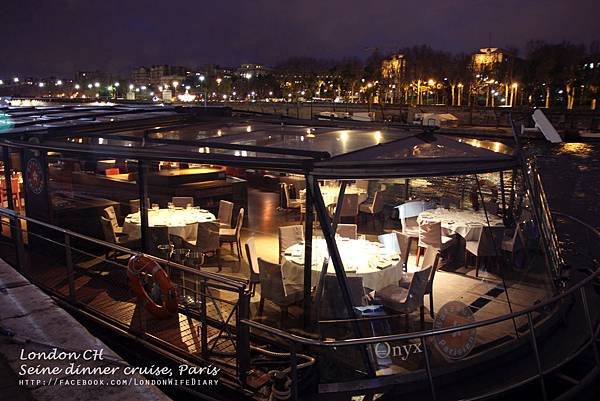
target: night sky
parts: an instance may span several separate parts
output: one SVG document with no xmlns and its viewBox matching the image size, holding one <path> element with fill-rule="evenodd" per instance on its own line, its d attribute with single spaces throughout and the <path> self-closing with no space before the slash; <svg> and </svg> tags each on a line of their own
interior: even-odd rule
<svg viewBox="0 0 600 401">
<path fill-rule="evenodd" d="M 167 1 L 137 0 L 2 0 L 0 7 L 0 24 L 2 35 L 0 42 L 0 78 L 12 74 L 42 76 L 57 74 L 70 76 L 77 69 L 100 69 L 113 72 L 128 73 L 133 66 L 165 63 L 193 67 L 209 63 L 233 66 L 243 62 L 256 62 L 271 65 L 290 56 L 310 56 L 328 58 L 351 56 L 366 57 L 374 46 L 386 51 L 400 47 L 423 43 L 454 52 L 473 50 L 491 44 L 500 47 L 511 45 L 522 48 L 529 39 L 586 43 L 600 39 L 600 0 L 418 0 L 243 0 L 233 1 L 171 0 Z"/>
</svg>

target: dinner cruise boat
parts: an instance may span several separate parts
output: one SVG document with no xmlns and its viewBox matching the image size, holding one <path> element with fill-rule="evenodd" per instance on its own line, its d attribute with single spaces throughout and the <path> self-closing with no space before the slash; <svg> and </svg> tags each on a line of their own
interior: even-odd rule
<svg viewBox="0 0 600 401">
<path fill-rule="evenodd" d="M 116 350 L 146 363 L 220 368 L 219 388 L 187 385 L 182 392 L 223 399 L 328 400 L 584 399 L 590 397 L 599 372 L 598 332 L 600 325 L 599 232 L 581 220 L 550 211 L 534 159 L 521 147 L 519 134 L 506 143 L 449 136 L 429 131 L 318 125 L 318 121 L 281 120 L 232 114 L 229 108 L 112 105 L 100 106 L 72 105 L 43 107 L 3 107 L 0 143 L 2 154 L 0 255 Z"/>
</svg>

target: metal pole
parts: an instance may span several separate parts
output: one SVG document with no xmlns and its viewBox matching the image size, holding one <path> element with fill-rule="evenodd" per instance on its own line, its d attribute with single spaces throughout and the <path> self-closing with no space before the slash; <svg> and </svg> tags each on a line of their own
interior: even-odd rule
<svg viewBox="0 0 600 401">
<path fill-rule="evenodd" d="M 5 182 L 7 198 L 7 205 L 8 209 L 15 210 L 14 205 L 12 189 L 11 180 L 11 175 L 12 163 L 10 157 L 10 149 L 4 145 L 3 149 L 4 171 Z"/>
<path fill-rule="evenodd" d="M 140 226 L 141 233 L 141 248 L 144 253 L 150 248 L 147 246 L 148 214 L 148 207 L 147 202 L 148 198 L 147 185 L 147 179 L 146 175 L 147 169 L 146 162 L 143 160 L 138 160 L 138 186 L 140 202 L 140 219 L 141 227 Z"/>
<path fill-rule="evenodd" d="M 341 211 L 343 207 L 343 201 L 345 194 L 345 190 L 347 185 L 347 181 L 342 181 L 341 184 L 340 188 L 336 205 L 336 208 L 332 224 L 332 229 L 334 233 L 334 235 L 337 230 L 337 226 L 339 222 Z"/>
<path fill-rule="evenodd" d="M 13 232 L 16 249 L 17 260 L 20 272 L 25 275 L 28 271 L 27 255 L 25 253 L 22 233 L 21 222 L 19 218 L 15 216 L 14 221 Z"/>
<path fill-rule="evenodd" d="M 16 247 L 16 255 L 17 265 L 21 273 L 24 273 L 26 269 L 26 258 L 22 241 L 21 224 L 19 218 L 9 218 L 9 225 L 11 236 L 14 240 Z M 4 171 L 5 183 L 7 199 L 7 205 L 8 209 L 15 210 L 13 198 L 11 175 L 12 163 L 10 157 L 10 149 L 4 145 L 3 149 Z M 11 219 L 13 223 L 10 223 Z"/>
<path fill-rule="evenodd" d="M 536 362 L 536 364 L 539 380 L 540 378 L 540 383 L 543 400 L 546 401 L 547 397 L 544 378 L 540 359 L 539 354 L 539 350 L 538 350 L 534 327 L 531 312 L 528 312 L 527 314 L 532 345 Z"/>
<path fill-rule="evenodd" d="M 304 328 L 308 329 L 311 324 L 311 312 L 312 302 L 311 291 L 312 285 L 311 281 L 312 265 L 312 249 L 314 210 L 313 199 L 310 191 L 306 189 L 305 209 L 306 213 L 305 216 L 304 239 L 305 243 L 304 258 L 304 298 L 303 302 L 304 314 Z M 306 180 L 306 188 L 312 187 L 314 181 L 314 176 L 308 173 L 305 178 Z"/>
<path fill-rule="evenodd" d="M 589 309 L 589 305 L 587 301 L 587 297 L 585 293 L 585 286 L 580 288 L 580 293 L 582 301 L 587 322 L 589 330 L 590 330 L 592 347 L 594 354 L 596 366 L 600 366 L 600 355 L 598 349 L 595 331 L 593 326 Z"/>
<path fill-rule="evenodd" d="M 243 288 L 239 293 L 238 300 L 238 308 L 236 318 L 237 358 L 238 372 L 238 376 L 243 386 L 245 386 L 247 374 L 250 370 L 250 333 L 249 326 L 241 323 L 242 320 L 246 320 L 250 318 L 250 292 Z"/>
<path fill-rule="evenodd" d="M 502 171 L 500 173 L 500 181 L 501 193 L 502 209 L 503 217 L 506 221 L 507 214 L 506 203 L 505 194 L 504 175 Z"/>
<path fill-rule="evenodd" d="M 341 185 L 336 205 L 336 209 L 332 223 L 332 229 L 335 235 L 341 212 L 346 185 L 347 185 L 344 180 Z M 328 269 L 329 259 L 326 259 L 323 263 L 317 286 L 315 298 L 315 303 L 319 306 L 322 296 L 324 281 Z M 317 316 L 319 315 L 317 312 Z"/>
<path fill-rule="evenodd" d="M 298 400 L 298 382 L 297 365 L 297 361 L 296 344 L 293 340 L 290 345 L 291 351 L 290 357 L 291 371 L 291 382 L 292 380 L 291 389 L 291 397 L 294 401 Z"/>
<path fill-rule="evenodd" d="M 201 334 L 201 351 L 203 358 L 208 358 L 208 332 L 207 323 L 206 286 L 206 281 L 205 277 L 200 285 L 200 314 L 201 328 L 200 326 Z M 185 286 L 185 282 L 183 282 L 183 286 Z"/>
<path fill-rule="evenodd" d="M 426 344 L 425 337 L 421 337 L 421 344 L 422 346 L 425 359 L 425 363 L 427 376 L 430 388 L 432 399 L 434 401 L 437 399 L 432 374 L 430 361 L 429 352 Z"/>
<path fill-rule="evenodd" d="M 72 301 L 76 301 L 76 292 L 74 280 L 74 273 L 72 257 L 72 251 L 70 243 L 70 238 L 69 234 L 65 233 L 64 243 L 65 247 L 65 252 L 67 272 L 68 276 L 69 296 Z"/>
</svg>

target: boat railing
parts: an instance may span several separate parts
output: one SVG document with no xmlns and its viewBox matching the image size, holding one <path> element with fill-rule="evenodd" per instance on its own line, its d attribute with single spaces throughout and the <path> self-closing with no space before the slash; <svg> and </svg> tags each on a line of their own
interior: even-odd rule
<svg viewBox="0 0 600 401">
<path fill-rule="evenodd" d="M 521 318 L 526 318 L 526 329 L 519 339 L 522 343 L 529 342 L 533 353 L 535 373 L 518 384 L 539 382 L 539 390 L 544 400 L 549 399 L 546 380 L 547 376 L 555 372 L 585 350 L 591 347 L 594 363 L 593 372 L 597 373 L 600 369 L 600 355 L 597 342 L 600 331 L 600 311 L 595 303 L 588 300 L 590 296 L 598 293 L 600 286 L 600 232 L 583 221 L 562 213 L 553 212 L 553 217 L 565 220 L 584 229 L 590 248 L 586 254 L 587 276 L 569 287 L 557 295 L 529 307 L 507 314 L 467 324 L 421 331 L 366 337 L 335 340 L 324 340 L 307 337 L 270 326 L 248 319 L 241 321 L 258 332 L 266 333 L 275 336 L 288 343 L 291 354 L 292 395 L 297 397 L 297 355 L 304 347 L 309 347 L 313 350 L 335 349 L 356 346 L 366 346 L 373 347 L 380 343 L 408 342 L 412 341 L 420 343 L 425 367 L 424 372 L 429 388 L 430 395 L 433 400 L 437 400 L 436 384 L 434 380 L 436 375 L 433 364 L 431 340 L 436 337 L 487 327 Z M 579 323 L 585 326 L 585 342 L 571 354 L 560 358 L 559 362 L 550 361 L 542 355 L 538 347 L 541 337 L 549 335 L 537 330 L 541 324 L 536 315 L 546 315 L 547 311 L 564 304 L 579 306 L 582 319 Z M 500 390 L 496 389 L 480 396 L 486 397 L 495 395 L 516 386 L 513 384 Z M 343 319 L 344 323 L 354 320 L 361 322 L 369 321 L 374 318 L 358 318 L 356 319 Z M 385 381 L 378 375 L 375 382 L 393 384 L 393 380 Z M 348 386 L 349 391 L 358 387 Z M 342 388 L 339 383 L 332 387 Z M 362 382 L 363 389 L 366 384 Z"/>
<path fill-rule="evenodd" d="M 229 372 L 234 384 L 240 386 L 250 368 L 250 352 L 249 327 L 241 322 L 250 318 L 250 294 L 247 280 L 190 267 L 171 260 L 140 252 L 25 216 L 9 209 L 0 208 L 2 235 L 12 240 L 14 261 L 20 272 L 36 284 L 60 298 L 67 301 L 66 306 L 79 308 L 90 317 L 102 323 L 107 321 L 124 332 L 147 344 L 156 351 L 196 361 L 200 367 L 208 361 L 223 367 L 222 371 Z M 193 351 L 182 341 L 175 341 L 146 325 L 150 315 L 139 300 L 132 309 L 131 301 L 133 295 L 127 286 L 126 272 L 129 256 L 143 255 L 155 261 L 169 273 L 171 280 L 175 282 L 179 295 L 179 313 L 187 317 L 184 323 L 178 322 L 194 339 Z M 86 284 L 77 272 L 87 263 L 107 267 L 89 273 L 105 281 L 100 285 L 93 279 Z M 102 303 L 95 300 L 101 289 L 107 291 L 113 300 L 125 302 L 111 304 L 111 299 L 104 298 Z"/>
</svg>

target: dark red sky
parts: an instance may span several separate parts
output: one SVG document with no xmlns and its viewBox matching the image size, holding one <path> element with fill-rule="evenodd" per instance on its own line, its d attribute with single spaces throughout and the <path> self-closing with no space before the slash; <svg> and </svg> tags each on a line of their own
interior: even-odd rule
<svg viewBox="0 0 600 401">
<path fill-rule="evenodd" d="M 98 68 L 115 72 L 125 72 L 135 65 L 165 63 L 195 66 L 211 62 L 232 66 L 246 61 L 272 64 L 291 56 L 341 57 L 346 56 L 366 57 L 369 48 L 377 46 L 385 50 L 409 45 L 427 43 L 436 48 L 452 51 L 468 51 L 488 45 L 491 33 L 492 45 L 522 47 L 531 39 L 588 43 L 600 39 L 600 0 L 419 0 L 241 0 L 237 1 L 167 0 L 2 0 L 0 6 L 0 78 L 14 74 L 47 75 L 54 74 L 71 75 L 75 70 Z"/>
</svg>

